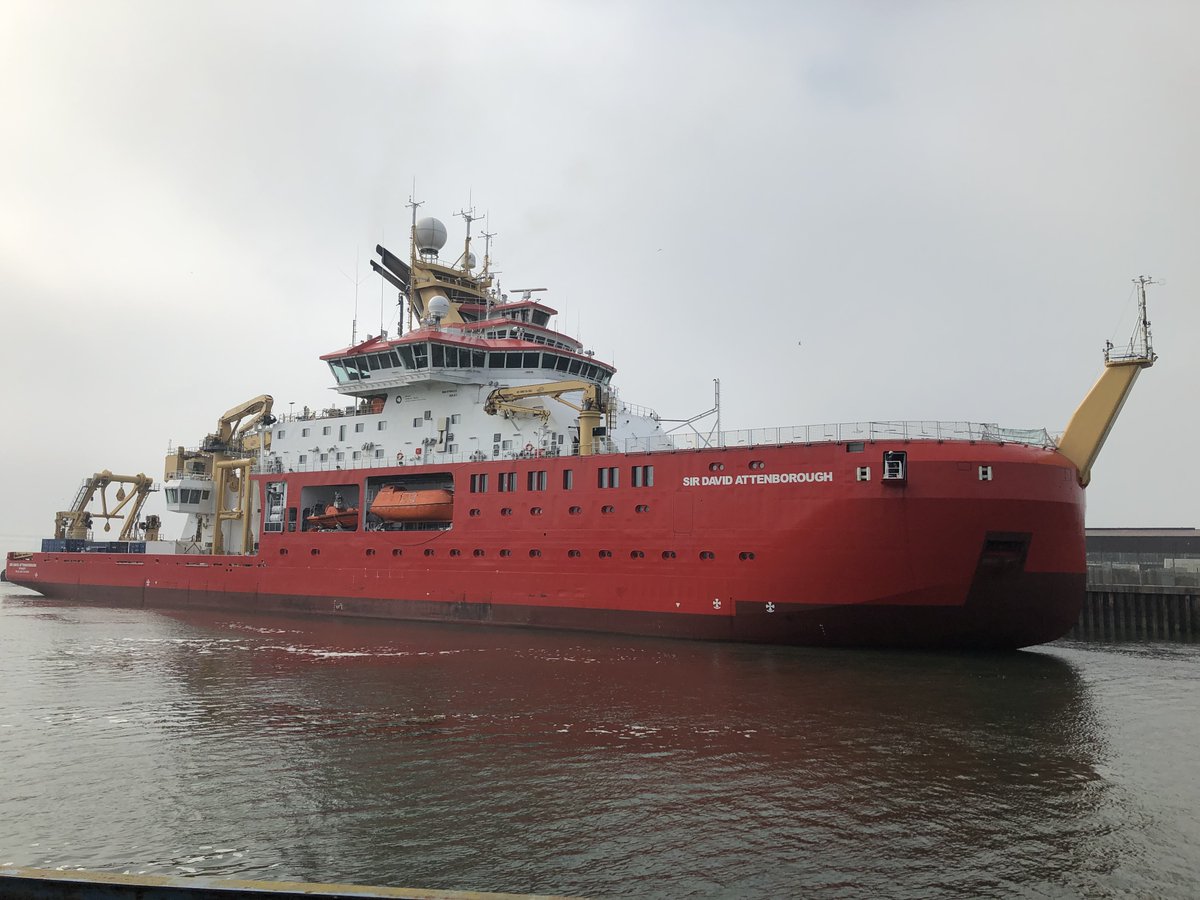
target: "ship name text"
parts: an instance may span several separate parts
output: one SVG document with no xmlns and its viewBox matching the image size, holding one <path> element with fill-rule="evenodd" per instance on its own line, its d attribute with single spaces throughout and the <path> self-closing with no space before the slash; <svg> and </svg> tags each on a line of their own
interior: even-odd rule
<svg viewBox="0 0 1200 900">
<path fill-rule="evenodd" d="M 683 487 L 764 484 L 792 484 L 833 481 L 833 472 L 803 472 L 737 475 L 691 476 L 683 476 L 682 483 Z"/>
</svg>

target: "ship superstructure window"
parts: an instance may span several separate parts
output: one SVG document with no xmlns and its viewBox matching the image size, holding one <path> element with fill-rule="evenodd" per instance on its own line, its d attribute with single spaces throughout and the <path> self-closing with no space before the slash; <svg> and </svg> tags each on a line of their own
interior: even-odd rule
<svg viewBox="0 0 1200 900">
<path fill-rule="evenodd" d="M 283 439 L 286 434 L 285 430 L 279 429 L 276 434 L 277 439 Z"/>
<path fill-rule="evenodd" d="M 298 458 L 298 462 L 302 465 L 307 463 L 308 459 L 307 454 L 300 454 Z"/>
<path fill-rule="evenodd" d="M 470 475 L 470 492 L 479 493 L 483 493 L 488 491 L 488 474 L 484 473 Z"/>
<path fill-rule="evenodd" d="M 547 487 L 547 477 L 548 473 L 544 470 L 533 470 L 527 473 L 527 489 L 530 491 L 544 491 Z"/>
<path fill-rule="evenodd" d="M 365 429 L 365 423 L 359 422 L 360 423 L 355 423 L 354 430 L 357 433 L 362 433 Z"/>
<path fill-rule="evenodd" d="M 374 452 L 374 456 L 376 459 L 380 459 L 384 458 L 385 454 L 385 450 L 382 448 L 376 448 Z"/>
<path fill-rule="evenodd" d="M 332 431 L 332 426 L 322 426 L 322 435 L 327 436 L 331 435 Z"/>
<path fill-rule="evenodd" d="M 619 467 L 600 467 L 597 471 L 598 476 L 597 481 L 599 488 L 615 488 L 619 487 Z"/>
<path fill-rule="evenodd" d="M 654 483 L 654 467 L 650 465 L 632 467 L 632 486 L 636 488 L 641 487 L 652 487 Z"/>
<path fill-rule="evenodd" d="M 563 490 L 573 490 L 573 469 L 565 469 L 563 472 Z"/>
<path fill-rule="evenodd" d="M 386 430 L 387 426 L 387 420 L 381 420 L 377 422 L 377 430 L 380 431 Z"/>
<path fill-rule="evenodd" d="M 516 492 L 516 472 L 505 472 L 498 474 L 498 490 L 502 492 Z"/>
<path fill-rule="evenodd" d="M 420 417 L 415 417 L 413 420 L 413 428 L 419 428 L 423 426 L 423 422 L 424 420 Z"/>
<path fill-rule="evenodd" d="M 307 428 L 302 428 L 301 435 L 302 437 L 306 437 L 310 436 L 311 429 L 306 427 Z"/>
</svg>

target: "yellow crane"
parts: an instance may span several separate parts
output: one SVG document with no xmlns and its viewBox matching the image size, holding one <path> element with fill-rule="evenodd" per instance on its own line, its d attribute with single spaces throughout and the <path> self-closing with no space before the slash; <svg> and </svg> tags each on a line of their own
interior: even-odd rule
<svg viewBox="0 0 1200 900">
<path fill-rule="evenodd" d="M 554 382 L 499 388 L 491 392 L 484 403 L 484 411 L 490 415 L 502 414 L 507 417 L 518 415 L 529 415 L 541 417 L 543 424 L 549 419 L 550 409 L 543 407 L 525 406 L 517 401 L 537 397 L 550 397 L 577 411 L 579 432 L 579 456 L 587 456 L 595 453 L 594 433 L 607 413 L 606 399 L 602 386 L 591 382 L 579 380 L 567 380 Z M 561 395 L 582 391 L 582 402 L 578 405 L 566 399 Z"/>
<path fill-rule="evenodd" d="M 1058 451 L 1076 466 L 1080 485 L 1086 487 L 1090 481 L 1091 469 L 1142 369 L 1151 367 L 1157 358 L 1152 346 L 1150 323 L 1147 316 L 1145 287 L 1155 281 L 1143 276 L 1134 280 L 1138 293 L 1139 320 L 1128 346 L 1123 352 L 1113 353 L 1113 346 L 1110 341 L 1105 350 L 1105 369 L 1073 415 L 1058 443 Z"/>
<path fill-rule="evenodd" d="M 154 489 L 152 480 L 144 474 L 130 476 L 113 474 L 109 469 L 90 476 L 81 487 L 71 508 L 57 513 L 55 519 L 55 539 L 86 539 L 94 518 L 125 520 L 119 536 L 120 541 L 134 540 L 137 536 L 138 516 L 150 492 Z M 106 490 L 112 482 L 119 485 L 115 495 L 116 505 L 110 509 Z M 88 506 L 98 494 L 100 501 L 100 511 L 88 512 Z M 105 521 L 104 531 L 111 531 L 111 521 Z M 132 489 L 127 493 L 124 485 L 130 485 Z"/>
</svg>

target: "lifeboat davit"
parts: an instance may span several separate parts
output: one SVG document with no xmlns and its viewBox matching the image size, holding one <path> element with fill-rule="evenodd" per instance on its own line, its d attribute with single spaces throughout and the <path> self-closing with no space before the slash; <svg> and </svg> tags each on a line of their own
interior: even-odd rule
<svg viewBox="0 0 1200 900">
<path fill-rule="evenodd" d="M 328 505 L 322 514 L 309 516 L 307 522 L 309 527 L 319 530 L 356 530 L 359 512 L 358 507 L 338 508 L 333 505 Z"/>
<path fill-rule="evenodd" d="M 408 490 L 391 484 L 383 487 L 371 503 L 369 512 L 386 522 L 413 522 L 448 521 L 452 520 L 453 498 L 451 491 L 443 489 Z"/>
</svg>

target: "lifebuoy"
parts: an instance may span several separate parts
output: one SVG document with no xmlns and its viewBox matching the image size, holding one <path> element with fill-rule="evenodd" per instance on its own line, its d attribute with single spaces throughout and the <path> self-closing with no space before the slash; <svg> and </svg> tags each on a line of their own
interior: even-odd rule
<svg viewBox="0 0 1200 900">
<path fill-rule="evenodd" d="M 526 443 L 524 450 L 526 453 L 531 453 L 534 449 L 532 443 Z"/>
<path fill-rule="evenodd" d="M 396 454 L 396 462 L 399 464 L 403 463 L 404 455 L 402 451 Z"/>
</svg>

